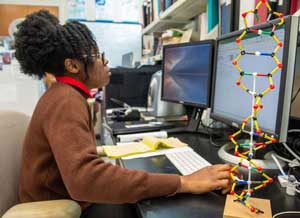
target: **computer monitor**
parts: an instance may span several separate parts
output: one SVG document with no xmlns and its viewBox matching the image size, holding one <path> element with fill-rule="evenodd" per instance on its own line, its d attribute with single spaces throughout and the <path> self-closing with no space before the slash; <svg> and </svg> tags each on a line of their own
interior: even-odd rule
<svg viewBox="0 0 300 218">
<path fill-rule="evenodd" d="M 130 53 L 123 54 L 122 57 L 122 67 L 133 67 L 133 52 L 128 52 Z"/>
<path fill-rule="evenodd" d="M 276 54 L 280 62 L 283 63 L 283 68 L 276 73 L 273 77 L 273 81 L 276 88 L 262 98 L 263 109 L 258 113 L 257 117 L 261 130 L 278 138 L 280 142 L 286 141 L 289 117 L 294 70 L 295 62 L 297 39 L 299 27 L 299 17 L 286 17 L 284 25 L 276 29 L 275 33 L 278 38 L 283 44 L 283 48 Z M 217 39 L 216 52 L 216 57 L 213 81 L 212 96 L 212 118 L 222 121 L 230 125 L 240 128 L 243 120 L 251 114 L 252 106 L 252 96 L 236 85 L 237 80 L 240 75 L 231 62 L 236 58 L 240 51 L 235 41 L 240 35 L 242 31 L 238 31 Z M 250 72 L 269 73 L 276 67 L 275 61 L 268 56 L 245 55 L 239 60 L 239 64 L 243 70 Z M 249 33 L 241 43 L 248 52 L 256 52 L 254 51 L 268 52 L 273 51 L 277 45 L 269 35 L 261 35 L 259 36 L 255 33 Z M 257 78 L 256 86 L 257 92 L 261 92 L 269 86 L 268 78 Z M 252 91 L 252 77 L 243 76 L 242 82 Z M 271 30 L 272 24 L 268 23 L 254 27 L 256 29 Z M 248 122 L 247 130 L 250 130 L 250 122 Z"/>
<path fill-rule="evenodd" d="M 291 118 L 295 120 L 300 121 L 300 47 L 299 47 L 300 45 L 298 44 L 296 60 L 296 65 L 294 79 L 293 91 L 291 103 Z"/>
<path fill-rule="evenodd" d="M 116 104 L 110 99 L 113 98 L 122 101 L 133 107 L 147 107 L 147 103 L 148 89 L 152 76 L 156 71 L 160 69 L 160 66 L 146 66 L 138 69 L 134 68 L 110 68 L 111 72 L 110 83 L 106 87 L 106 96 L 105 94 L 106 102 L 106 108 L 114 108 L 121 106 Z"/>
<path fill-rule="evenodd" d="M 162 87 L 162 100 L 173 102 L 181 103 L 185 105 L 189 105 L 201 108 L 207 108 L 210 104 L 210 97 L 211 79 L 213 59 L 214 40 L 206 40 L 197 42 L 177 44 L 175 45 L 167 45 L 163 47 L 163 57 L 162 70 L 163 74 Z"/>
</svg>

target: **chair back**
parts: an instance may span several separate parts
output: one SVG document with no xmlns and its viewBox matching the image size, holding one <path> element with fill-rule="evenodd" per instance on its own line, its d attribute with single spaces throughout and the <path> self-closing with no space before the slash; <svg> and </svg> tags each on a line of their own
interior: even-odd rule
<svg viewBox="0 0 300 218">
<path fill-rule="evenodd" d="M 18 197 L 19 176 L 20 172 L 21 162 L 22 146 L 27 127 L 30 121 L 30 117 L 22 113 L 11 111 L 6 111 L 0 110 L 0 217 L 11 207 L 19 202 Z"/>
</svg>

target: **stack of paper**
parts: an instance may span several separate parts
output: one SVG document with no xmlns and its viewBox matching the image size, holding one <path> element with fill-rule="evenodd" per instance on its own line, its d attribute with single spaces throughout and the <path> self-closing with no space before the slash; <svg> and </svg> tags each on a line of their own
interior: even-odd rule
<svg viewBox="0 0 300 218">
<path fill-rule="evenodd" d="M 109 146 L 103 146 L 103 150 L 105 155 L 111 158 L 118 158 L 136 154 L 138 154 L 155 151 L 160 148 L 177 148 L 186 146 L 188 145 L 182 142 L 178 139 L 173 137 L 165 139 L 158 138 L 150 136 L 145 136 L 141 142 L 126 143 L 125 145 Z"/>
</svg>

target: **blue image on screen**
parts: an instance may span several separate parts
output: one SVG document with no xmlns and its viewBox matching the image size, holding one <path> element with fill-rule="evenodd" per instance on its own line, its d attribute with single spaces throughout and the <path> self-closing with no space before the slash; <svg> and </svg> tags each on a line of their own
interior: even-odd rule
<svg viewBox="0 0 300 218">
<path fill-rule="evenodd" d="M 212 48 L 212 44 L 200 44 L 196 45 L 192 45 L 179 47 L 171 47 L 165 49 L 164 58 L 164 69 L 163 98 L 167 100 L 176 101 L 200 105 L 207 105 L 209 98 L 208 92 L 209 84 L 209 77 L 211 69 L 210 63 L 211 65 Z"/>
</svg>

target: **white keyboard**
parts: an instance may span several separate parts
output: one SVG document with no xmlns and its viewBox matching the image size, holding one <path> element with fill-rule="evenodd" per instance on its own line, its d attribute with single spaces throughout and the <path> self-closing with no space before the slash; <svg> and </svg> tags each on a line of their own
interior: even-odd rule
<svg viewBox="0 0 300 218">
<path fill-rule="evenodd" d="M 190 150 L 192 151 L 180 151 L 166 154 L 167 157 L 174 165 L 180 172 L 183 175 L 188 175 L 207 166 L 208 166 L 212 165 L 206 160 L 194 151 Z"/>
</svg>

